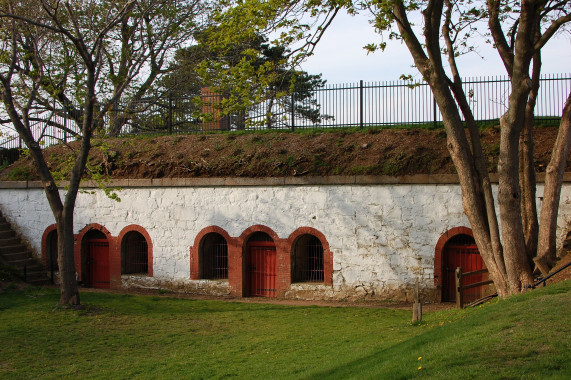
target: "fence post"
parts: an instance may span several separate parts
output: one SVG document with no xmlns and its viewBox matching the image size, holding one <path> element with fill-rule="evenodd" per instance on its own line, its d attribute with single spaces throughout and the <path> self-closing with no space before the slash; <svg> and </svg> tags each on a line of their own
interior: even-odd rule
<svg viewBox="0 0 571 380">
<path fill-rule="evenodd" d="M 168 133 L 171 134 L 172 134 L 172 127 L 173 109 L 172 110 L 173 103 L 172 96 L 172 92 L 169 92 L 168 97 L 168 114 L 167 123 Z"/>
<path fill-rule="evenodd" d="M 292 91 L 291 98 L 291 106 L 292 104 L 291 113 L 291 127 L 292 133 L 295 129 L 295 95 Z"/>
<path fill-rule="evenodd" d="M 415 282 L 414 302 L 413 307 L 413 317 L 412 322 L 421 322 L 422 320 L 422 305 L 420 302 L 419 282 L 418 277 Z"/>
<path fill-rule="evenodd" d="M 462 290 L 463 284 L 463 276 L 462 269 L 461 267 L 457 267 L 455 272 L 456 276 L 455 275 L 456 283 L 456 304 L 458 308 L 462 309 L 463 307 L 463 288 Z"/>
<path fill-rule="evenodd" d="M 363 117 L 364 107 L 363 96 L 364 98 L 363 91 L 363 80 L 360 80 L 360 88 L 359 86 L 360 92 L 360 128 L 363 128 Z"/>
<path fill-rule="evenodd" d="M 64 126 L 66 129 L 64 129 L 64 143 L 66 143 L 66 145 L 68 141 L 66 140 L 68 139 L 67 134 L 67 115 L 65 112 L 65 110 L 63 110 L 63 116 L 64 114 L 63 122 Z"/>
</svg>

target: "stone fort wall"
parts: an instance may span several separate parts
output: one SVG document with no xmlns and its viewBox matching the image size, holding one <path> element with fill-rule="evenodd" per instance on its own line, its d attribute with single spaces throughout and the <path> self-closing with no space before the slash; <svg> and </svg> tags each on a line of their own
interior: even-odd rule
<svg viewBox="0 0 571 380">
<path fill-rule="evenodd" d="M 416 279 L 420 282 L 425 297 L 437 301 L 439 296 L 435 251 L 439 239 L 451 229 L 469 225 L 462 209 L 461 191 L 455 176 L 423 176 L 401 178 L 353 176 L 349 177 L 241 179 L 119 180 L 108 185 L 120 187 L 120 203 L 112 200 L 88 183 L 77 199 L 74 228 L 79 237 L 91 228 L 102 230 L 110 240 L 111 250 L 120 254 L 121 238 L 130 229 L 141 231 L 146 236 L 152 253 L 149 274 L 145 276 L 112 275 L 112 287 L 170 288 L 174 290 L 217 295 L 243 295 L 243 273 L 239 267 L 245 242 L 250 234 L 256 231 L 264 231 L 274 238 L 285 273 L 280 286 L 280 297 L 311 299 L 382 299 L 411 300 Z M 54 219 L 40 184 L 35 182 L 2 182 L 0 192 L 1 211 L 28 240 L 38 256 L 45 256 L 46 232 L 53 228 Z M 293 283 L 287 276 L 289 251 L 300 232 L 316 234 L 324 245 L 326 256 L 326 277 L 323 283 Z M 229 280 L 201 280 L 193 273 L 200 237 L 210 231 L 217 231 L 227 239 L 231 252 Z M 564 183 L 559 217 L 558 244 L 563 240 L 571 225 L 571 185 Z M 538 185 L 538 203 L 540 207 L 543 188 Z M 76 260 L 81 254 L 79 247 Z"/>
</svg>

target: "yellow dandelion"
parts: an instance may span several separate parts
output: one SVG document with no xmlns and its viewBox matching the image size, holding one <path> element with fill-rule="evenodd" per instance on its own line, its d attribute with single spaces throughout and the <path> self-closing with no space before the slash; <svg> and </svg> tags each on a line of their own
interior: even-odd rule
<svg viewBox="0 0 571 380">
<path fill-rule="evenodd" d="M 423 368 L 420 366 L 419 365 L 418 370 L 421 370 Z"/>
<path fill-rule="evenodd" d="M 421 355 L 420 357 L 418 357 L 419 362 L 422 358 Z"/>
</svg>

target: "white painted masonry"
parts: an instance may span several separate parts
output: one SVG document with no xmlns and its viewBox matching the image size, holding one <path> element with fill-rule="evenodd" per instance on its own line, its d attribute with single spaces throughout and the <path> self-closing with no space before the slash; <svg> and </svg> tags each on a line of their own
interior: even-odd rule
<svg viewBox="0 0 571 380">
<path fill-rule="evenodd" d="M 271 228 L 281 238 L 287 239 L 298 227 L 313 227 L 324 235 L 333 254 L 333 286 L 292 284 L 291 297 L 318 298 L 410 298 L 410 291 L 417 278 L 426 291 L 434 290 L 434 264 L 435 246 L 439 238 L 451 228 L 469 225 L 463 211 L 459 185 L 450 181 L 405 181 L 401 184 L 385 180 L 350 177 L 351 181 L 312 180 L 305 184 L 284 184 L 269 178 L 265 186 L 261 180 L 244 181 L 239 179 L 209 186 L 214 181 L 195 181 L 193 185 L 156 186 L 150 181 L 140 181 L 136 187 L 125 181 L 118 194 L 122 202 L 111 201 L 101 190 L 92 189 L 79 195 L 75 212 L 74 233 L 78 232 L 88 224 L 97 223 L 104 226 L 115 237 L 125 227 L 134 223 L 144 228 L 152 240 L 154 277 L 147 282 L 164 285 L 171 282 L 197 288 L 201 280 L 190 280 L 190 248 L 199 232 L 208 226 L 218 226 L 237 238 L 248 227 L 261 224 Z M 0 204 L 3 215 L 18 228 L 20 233 L 27 238 L 37 255 L 41 255 L 42 233 L 55 222 L 43 191 L 37 185 L 5 182 L 0 185 Z M 563 240 L 571 225 L 571 183 L 565 183 L 562 193 L 558 227 L 558 245 Z M 543 194 L 543 186 L 538 185 L 538 198 Z M 125 286 L 133 281 L 124 278 Z"/>
</svg>

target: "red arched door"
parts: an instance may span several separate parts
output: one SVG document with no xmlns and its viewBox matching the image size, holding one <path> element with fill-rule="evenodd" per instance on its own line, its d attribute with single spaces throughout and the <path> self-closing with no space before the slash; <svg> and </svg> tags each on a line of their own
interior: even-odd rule
<svg viewBox="0 0 571 380">
<path fill-rule="evenodd" d="M 85 246 L 87 265 L 87 272 L 88 276 L 86 284 L 87 286 L 95 288 L 110 288 L 109 255 L 109 244 L 107 239 L 88 239 Z"/>
<path fill-rule="evenodd" d="M 270 237 L 269 241 L 260 241 L 257 239 L 251 239 L 247 244 L 246 276 L 247 296 L 277 297 L 276 249 L 275 244 Z"/>
<path fill-rule="evenodd" d="M 464 273 L 484 269 L 485 267 L 476 244 L 474 238 L 465 234 L 461 234 L 453 237 L 446 243 L 443 250 L 442 287 L 442 302 L 456 302 L 456 287 L 455 272 L 456 268 L 460 267 Z M 483 287 L 477 287 L 464 290 L 464 301 L 467 302 L 475 301 L 483 296 Z M 483 274 L 465 277 L 462 284 L 467 285 L 482 281 Z"/>
</svg>

